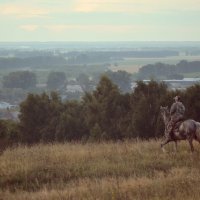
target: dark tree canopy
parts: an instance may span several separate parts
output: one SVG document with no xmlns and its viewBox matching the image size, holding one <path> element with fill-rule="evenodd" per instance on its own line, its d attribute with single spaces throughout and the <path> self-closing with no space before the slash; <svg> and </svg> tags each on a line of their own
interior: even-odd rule
<svg viewBox="0 0 200 200">
<path fill-rule="evenodd" d="M 114 72 L 110 71 L 106 72 L 106 75 L 110 78 L 112 82 L 118 86 L 121 91 L 125 93 L 126 92 L 130 92 L 131 90 L 131 74 L 129 74 L 129 73 L 125 71 L 120 70 L 116 72 Z"/>
<path fill-rule="evenodd" d="M 113 138 L 118 139 L 116 138 L 121 138 L 121 133 L 120 133 L 118 128 L 117 127 L 117 122 L 120 110 L 117 108 L 120 107 L 120 95 L 119 90 L 117 86 L 113 84 L 109 78 L 105 76 L 103 76 L 97 86 L 96 90 L 89 94 L 89 93 L 85 95 L 84 99 L 85 113 L 85 119 L 86 123 L 90 130 L 90 136 L 99 139 L 105 138 L 109 139 Z"/>
<path fill-rule="evenodd" d="M 50 89 L 54 89 L 54 90 L 64 86 L 66 81 L 66 76 L 64 72 L 50 72 L 48 76 L 47 85 L 48 88 Z"/>
<path fill-rule="evenodd" d="M 12 72 L 10 73 L 6 76 L 4 76 L 3 81 L 3 87 L 8 88 L 20 88 L 24 89 L 35 88 L 36 86 L 36 76 L 33 72 L 25 71 L 18 71 L 16 72 Z"/>
<path fill-rule="evenodd" d="M 160 115 L 160 106 L 171 106 L 174 96 L 180 95 L 186 108 L 186 118 L 192 118 L 200 122 L 200 85 L 197 84 L 183 91 L 174 91 L 168 90 L 167 85 L 161 82 L 151 81 L 147 83 L 141 81 L 137 82 L 135 90 L 131 93 L 122 94 L 117 86 L 106 76 L 102 76 L 95 90 L 91 92 L 86 92 L 81 101 L 70 101 L 62 102 L 60 96 L 55 92 L 48 94 L 29 94 L 26 100 L 20 106 L 20 121 L 19 125 L 13 124 L 0 123 L 2 130 L 0 133 L 0 138 L 11 138 L 19 142 L 19 140 L 30 143 L 60 141 L 58 142 L 71 141 L 90 140 L 94 141 L 109 140 L 121 140 L 129 138 L 143 138 L 141 139 L 157 138 L 163 136 L 164 129 L 164 125 Z"/>
</svg>

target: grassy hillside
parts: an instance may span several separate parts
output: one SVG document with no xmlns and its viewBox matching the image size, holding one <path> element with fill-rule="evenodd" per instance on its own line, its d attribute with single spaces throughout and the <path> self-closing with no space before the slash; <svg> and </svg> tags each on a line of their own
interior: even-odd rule
<svg viewBox="0 0 200 200">
<path fill-rule="evenodd" d="M 163 154 L 160 149 L 160 141 L 138 142 L 128 141 L 121 143 L 81 144 L 68 144 L 40 145 L 29 147 L 18 147 L 14 149 L 7 149 L 0 157 L 0 200 L 26 200 L 35 199 L 39 200 L 68 199 L 134 199 L 153 200 L 160 199 L 164 200 L 171 199 L 189 200 L 196 199 L 200 199 L 200 148 L 199 144 L 195 144 L 196 153 L 192 154 L 190 153 L 188 144 L 185 142 L 181 142 L 178 153 L 172 153 L 174 147 L 171 143 L 167 148 L 171 153 Z"/>
</svg>

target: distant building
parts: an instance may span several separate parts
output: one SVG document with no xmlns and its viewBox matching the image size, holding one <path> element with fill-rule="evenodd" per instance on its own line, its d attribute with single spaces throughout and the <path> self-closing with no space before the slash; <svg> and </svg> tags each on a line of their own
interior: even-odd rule
<svg viewBox="0 0 200 200">
<path fill-rule="evenodd" d="M 8 120 L 19 121 L 19 112 L 17 111 L 19 107 L 18 105 L 11 105 L 10 103 L 4 102 L 0 102 L 0 120 Z"/>
<path fill-rule="evenodd" d="M 180 80 L 160 80 L 157 82 L 162 82 L 166 83 L 169 87 L 170 89 L 174 90 L 179 89 L 183 90 L 195 84 L 199 84 L 198 83 L 200 84 L 200 78 L 184 78 Z M 137 82 L 133 82 L 131 83 L 131 87 L 134 91 L 135 87 L 137 87 Z M 152 80 L 144 80 L 142 81 L 147 83 L 151 81 Z"/>
<path fill-rule="evenodd" d="M 79 85 L 68 85 L 67 84 L 66 89 L 67 94 L 68 92 L 73 93 L 79 92 L 82 93 L 84 92 L 81 86 Z"/>
<path fill-rule="evenodd" d="M 45 83 L 41 84 L 36 84 L 36 87 L 41 89 L 45 89 L 47 86 L 47 84 Z"/>
<path fill-rule="evenodd" d="M 12 105 L 6 102 L 0 102 L 0 109 L 15 109 L 19 106 L 15 105 Z"/>
<path fill-rule="evenodd" d="M 185 78 L 181 80 L 164 80 L 162 81 L 169 85 L 169 88 L 174 90 L 178 89 L 183 90 L 195 84 L 200 83 L 200 78 Z"/>
</svg>

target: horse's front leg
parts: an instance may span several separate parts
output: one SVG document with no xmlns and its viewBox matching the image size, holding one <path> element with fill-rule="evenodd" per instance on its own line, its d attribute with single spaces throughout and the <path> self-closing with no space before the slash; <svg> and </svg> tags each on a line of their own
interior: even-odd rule
<svg viewBox="0 0 200 200">
<path fill-rule="evenodd" d="M 175 139 L 174 143 L 175 141 L 175 152 L 179 151 L 178 150 L 177 145 L 177 141 Z"/>
<path fill-rule="evenodd" d="M 162 144 L 161 142 L 161 148 L 164 153 L 166 152 L 165 148 L 164 147 L 165 145 L 172 141 L 170 138 L 166 138 Z"/>
</svg>

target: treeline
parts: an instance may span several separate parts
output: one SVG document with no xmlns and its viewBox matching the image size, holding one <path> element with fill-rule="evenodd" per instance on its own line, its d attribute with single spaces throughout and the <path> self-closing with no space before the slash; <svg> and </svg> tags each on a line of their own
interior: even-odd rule
<svg viewBox="0 0 200 200">
<path fill-rule="evenodd" d="M 36 74 L 32 72 L 26 71 L 18 71 L 16 72 L 12 72 L 5 76 L 3 78 L 2 84 L 4 88 L 19 88 L 24 89 L 35 88 L 37 83 Z"/>
<path fill-rule="evenodd" d="M 100 81 L 95 90 L 84 95 L 81 101 L 70 101 L 62 102 L 58 94 L 53 92 L 49 95 L 45 93 L 40 95 L 34 94 L 29 94 L 27 98 L 20 106 L 20 123 L 8 123 L 5 121 L 1 121 L 0 126 L 0 139 L 6 141 L 21 142 L 30 143 L 47 142 L 82 141 L 120 140 L 132 138 L 139 138 L 148 139 L 163 136 L 164 126 L 160 114 L 160 105 L 171 105 L 173 101 L 173 97 L 178 94 L 181 96 L 186 107 L 186 118 L 192 118 L 200 122 L 200 85 L 195 85 L 184 91 L 169 91 L 164 83 L 160 83 L 152 81 L 147 84 L 143 82 L 138 82 L 134 92 L 124 94 L 120 93 L 119 89 L 108 77 L 103 76 Z"/>
<path fill-rule="evenodd" d="M 171 78 L 177 78 L 177 74 L 178 75 L 186 73 L 191 73 L 200 72 L 200 61 L 194 61 L 190 62 L 183 60 L 178 63 L 179 64 L 173 65 L 166 64 L 162 63 L 150 64 L 144 66 L 140 68 L 138 73 L 138 77 L 142 79 L 157 78 L 164 78 L 162 77 Z M 183 76 L 182 77 L 183 79 Z"/>
<path fill-rule="evenodd" d="M 89 74 L 78 72 L 80 73 L 75 79 L 71 79 L 67 76 L 65 72 L 53 71 L 49 72 L 43 85 L 37 84 L 39 83 L 38 78 L 38 74 L 28 71 L 17 71 L 11 72 L 9 74 L 2 77 L 2 81 L 0 83 L 2 87 L 0 90 L 0 97 L 1 101 L 5 101 L 10 103 L 15 104 L 24 100 L 28 93 L 40 93 L 44 91 L 48 92 L 52 90 L 56 90 L 60 94 L 62 99 L 80 99 L 83 94 L 88 91 L 93 91 L 99 81 L 100 77 L 100 73 L 92 76 L 88 75 Z M 104 73 L 116 84 L 117 84 L 121 92 L 125 93 L 131 91 L 131 85 L 132 79 L 131 75 L 127 72 L 123 71 L 111 72 L 113 71 L 108 71 Z"/>
<path fill-rule="evenodd" d="M 24 58 L 14 57 L 0 57 L 0 68 L 15 68 L 32 67 L 39 67 L 44 66 L 42 67 L 55 66 L 53 67 L 60 65 L 64 65 L 67 63 L 64 57 L 60 56 L 37 56 L 33 57 L 28 57 Z"/>
<path fill-rule="evenodd" d="M 36 86 L 38 82 L 36 73 L 28 71 L 14 71 L 16 72 L 11 72 L 7 75 L 3 76 L 2 84 L 3 88 L 8 88 L 12 89 L 16 88 L 25 89 L 27 90 L 36 88 Z M 116 72 L 113 72 L 109 70 L 109 71 L 105 72 L 105 73 L 114 83 L 118 85 L 121 91 L 125 92 L 129 92 L 131 89 L 131 74 L 125 71 L 120 70 Z M 65 87 L 68 83 L 68 81 L 65 72 L 60 72 L 52 71 L 48 74 L 46 82 L 47 85 L 46 89 L 55 90 L 61 89 L 61 88 Z M 94 88 L 96 84 L 99 80 L 98 76 L 89 77 L 91 76 L 84 74 L 86 73 L 80 73 L 77 77 L 73 79 L 73 82 L 75 82 L 81 86 L 84 92 L 85 91 L 92 90 L 93 86 Z"/>
<path fill-rule="evenodd" d="M 124 58 L 150 58 L 161 57 L 174 56 L 178 56 L 180 52 L 176 51 L 168 50 L 146 51 L 142 50 L 140 51 L 95 51 L 81 52 L 77 51 L 73 52 L 69 52 L 65 54 L 62 54 L 67 57 L 68 57 L 68 63 L 71 64 L 80 64 L 84 63 L 85 64 L 89 63 L 104 62 L 109 62 L 115 60 L 120 60 Z"/>
<path fill-rule="evenodd" d="M 36 52 L 14 52 L 12 53 L 16 56 L 14 57 L 0 57 L 0 68 L 12 68 L 35 67 L 42 67 L 70 65 L 80 65 L 94 63 L 99 63 L 122 59 L 125 58 L 133 58 L 137 57 L 146 58 L 163 57 L 170 56 L 178 56 L 178 51 L 173 51 L 161 50 L 159 51 L 93 51 L 77 52 L 79 51 L 65 53 L 57 52 L 55 56 L 52 52 L 45 52 L 39 51 L 38 53 Z"/>
</svg>

